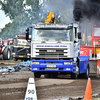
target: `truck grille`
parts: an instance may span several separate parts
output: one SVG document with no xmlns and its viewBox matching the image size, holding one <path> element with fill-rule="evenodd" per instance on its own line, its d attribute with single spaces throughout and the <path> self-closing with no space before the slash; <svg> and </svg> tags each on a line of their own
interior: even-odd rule
<svg viewBox="0 0 100 100">
<path fill-rule="evenodd" d="M 27 49 L 20 50 L 23 48 L 17 48 L 17 53 L 20 54 L 25 54 L 26 50 Z"/>
<path fill-rule="evenodd" d="M 39 52 L 35 52 L 40 54 L 35 56 L 37 57 L 40 58 L 63 58 L 67 56 L 64 56 L 64 53 L 68 53 L 69 52 L 64 52 L 65 49 L 56 49 L 58 48 L 51 49 L 45 48 L 45 50 L 41 48 L 39 48 L 35 50 L 39 50 Z M 48 50 L 51 50 L 51 52 L 48 52 Z M 67 49 L 66 48 L 66 50 L 67 50 Z M 52 52 L 53 51 L 55 52 Z"/>
<path fill-rule="evenodd" d="M 24 55 L 30 52 L 30 48 L 24 48 L 26 49 L 20 48 L 14 48 L 14 52 L 19 55 Z"/>
<path fill-rule="evenodd" d="M 58 68 L 45 68 L 45 70 L 58 70 Z"/>
</svg>

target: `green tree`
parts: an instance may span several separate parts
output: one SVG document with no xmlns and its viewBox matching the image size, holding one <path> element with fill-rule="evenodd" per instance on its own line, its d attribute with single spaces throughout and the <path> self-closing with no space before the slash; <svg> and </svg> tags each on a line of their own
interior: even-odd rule
<svg viewBox="0 0 100 100">
<path fill-rule="evenodd" d="M 12 38 L 19 34 L 21 34 L 25 33 L 25 30 L 28 25 L 29 24 L 30 24 L 37 20 L 38 19 L 38 15 L 39 13 L 38 14 L 39 8 L 38 6 L 39 0 L 27 0 L 25 1 L 27 2 L 23 2 L 26 0 L 3 0 L 4 1 L 0 0 L 0 3 L 2 7 L 1 9 L 5 12 L 6 16 L 9 16 L 12 21 L 12 23 L 8 23 L 5 27 L 0 33 L 0 36 L 4 39 Z"/>
<path fill-rule="evenodd" d="M 0 36 L 4 39 L 12 38 L 19 34 L 23 34 L 25 33 L 25 29 L 26 29 L 28 25 L 34 22 L 43 22 L 43 24 L 45 19 L 46 21 L 47 17 L 47 15 L 50 11 L 55 13 L 55 16 L 57 20 L 57 23 L 68 23 L 72 22 L 73 15 L 72 14 L 73 9 L 71 5 L 71 1 L 73 0 L 62 0 L 58 2 L 58 0 L 43 0 L 44 2 L 39 5 L 39 0 L 0 0 L 1 9 L 5 12 L 6 16 L 10 16 L 9 17 L 12 21 L 12 23 L 8 23 L 5 27 L 0 33 Z"/>
<path fill-rule="evenodd" d="M 1 9 L 5 12 L 6 16 L 9 16 L 12 21 L 15 17 L 24 13 L 27 13 L 28 17 L 29 17 L 30 14 L 32 18 L 35 18 L 36 14 L 38 14 L 39 7 L 38 9 L 39 0 L 26 0 L 26 3 L 25 0 L 0 0 L 0 5 L 2 6 Z M 28 6 L 32 7 L 29 9 L 27 9 Z"/>
<path fill-rule="evenodd" d="M 13 19 L 18 15 L 23 13 L 23 0 L 0 0 L 0 3 L 2 7 L 1 9 L 5 12 L 6 16 L 9 16 L 11 20 Z"/>
</svg>

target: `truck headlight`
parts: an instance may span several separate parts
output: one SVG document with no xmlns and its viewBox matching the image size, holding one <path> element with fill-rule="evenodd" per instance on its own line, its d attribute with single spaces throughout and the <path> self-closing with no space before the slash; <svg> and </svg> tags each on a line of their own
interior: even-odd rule
<svg viewBox="0 0 100 100">
<path fill-rule="evenodd" d="M 12 52 L 13 56 L 14 55 L 16 54 Z"/>
<path fill-rule="evenodd" d="M 28 53 L 27 55 L 29 56 L 32 55 Z"/>
<path fill-rule="evenodd" d="M 32 62 L 33 65 L 39 65 L 39 62 Z"/>
<path fill-rule="evenodd" d="M 72 62 L 64 62 L 64 65 L 72 65 Z"/>
<path fill-rule="evenodd" d="M 33 68 L 33 70 L 37 70 L 37 68 Z"/>
<path fill-rule="evenodd" d="M 66 68 L 66 70 L 70 70 L 70 68 Z"/>
</svg>

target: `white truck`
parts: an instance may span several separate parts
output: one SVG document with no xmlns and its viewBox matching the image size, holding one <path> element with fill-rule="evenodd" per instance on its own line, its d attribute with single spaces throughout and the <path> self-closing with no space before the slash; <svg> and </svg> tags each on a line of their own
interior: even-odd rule
<svg viewBox="0 0 100 100">
<path fill-rule="evenodd" d="M 75 23 L 69 24 L 42 24 L 36 23 L 38 24 L 33 24 L 32 26 L 28 27 L 28 29 L 26 31 L 26 37 L 27 41 L 30 33 L 31 35 L 31 50 L 32 68 L 32 72 L 34 72 L 35 77 L 38 78 L 43 74 L 45 74 L 45 77 L 57 77 L 59 73 L 60 74 L 71 74 L 71 78 L 76 78 L 79 76 L 88 78 L 89 76 L 89 69 L 88 58 L 90 57 L 80 56 L 80 44 L 79 39 L 81 39 L 81 33 L 77 31 L 79 31 L 79 29 L 78 24 L 73 24 Z"/>
</svg>

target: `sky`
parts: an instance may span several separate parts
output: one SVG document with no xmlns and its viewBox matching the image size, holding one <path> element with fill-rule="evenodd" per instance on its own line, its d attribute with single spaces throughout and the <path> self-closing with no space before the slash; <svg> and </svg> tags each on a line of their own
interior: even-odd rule
<svg viewBox="0 0 100 100">
<path fill-rule="evenodd" d="M 0 10 L 0 28 L 6 27 L 5 26 L 6 24 L 12 21 L 9 19 L 11 18 L 7 17 L 6 16 L 2 10 Z"/>
</svg>

